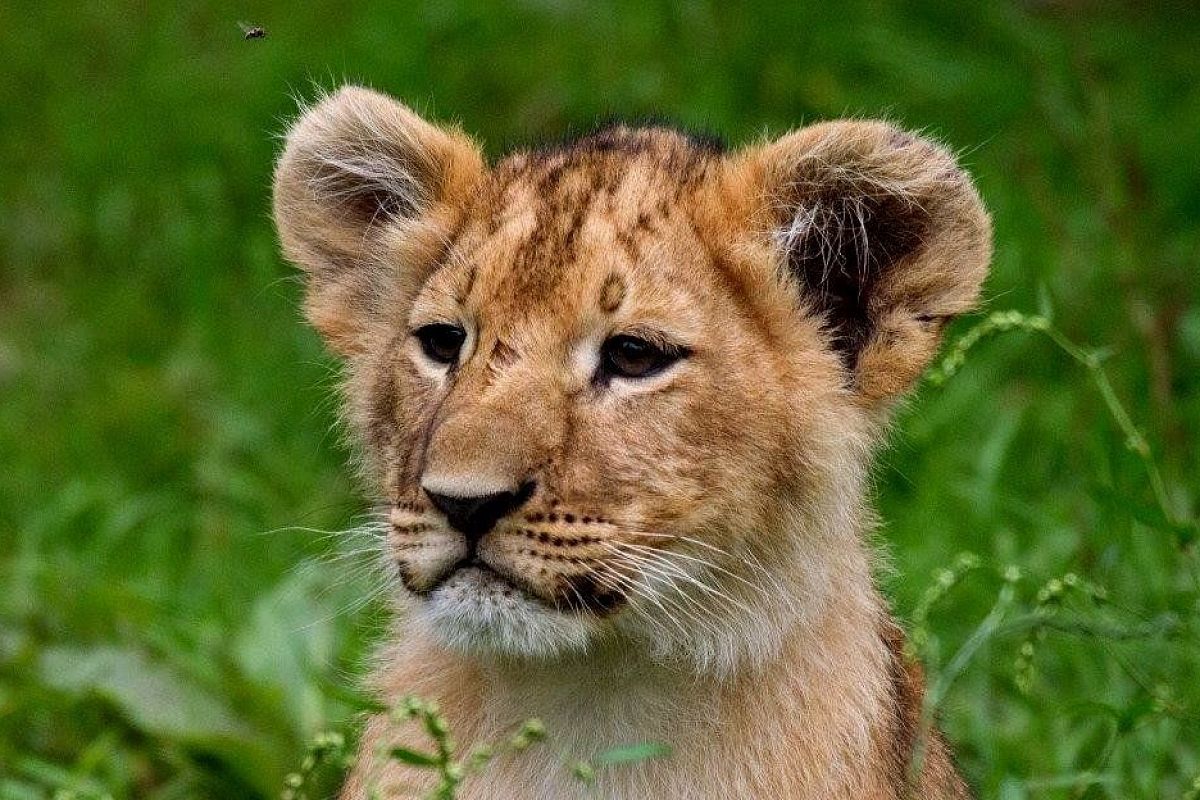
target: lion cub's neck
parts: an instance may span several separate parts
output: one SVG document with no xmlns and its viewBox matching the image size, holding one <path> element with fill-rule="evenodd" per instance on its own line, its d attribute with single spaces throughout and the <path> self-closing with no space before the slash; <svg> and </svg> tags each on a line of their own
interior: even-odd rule
<svg viewBox="0 0 1200 800">
<path fill-rule="evenodd" d="M 499 740 L 528 717 L 540 717 L 550 733 L 549 745 L 490 765 L 488 775 L 472 783 L 465 798 L 575 797 L 580 788 L 565 765 L 616 746 L 648 741 L 663 743 L 673 750 L 670 759 L 601 771 L 602 796 L 615 798 L 736 797 L 888 797 L 894 777 L 886 763 L 888 720 L 894 719 L 895 657 L 885 640 L 891 623 L 872 584 L 866 548 L 856 538 L 827 565 L 830 590 L 812 601 L 819 603 L 789 628 L 772 658 L 714 677 L 660 663 L 619 646 L 548 664 L 486 663 L 447 651 L 429 640 L 407 641 L 390 663 L 384 689 L 394 700 L 409 692 L 438 699 L 459 740 L 467 744 Z M 368 736 L 384 735 L 376 725 Z M 863 770 L 874 761 L 879 768 Z"/>
</svg>

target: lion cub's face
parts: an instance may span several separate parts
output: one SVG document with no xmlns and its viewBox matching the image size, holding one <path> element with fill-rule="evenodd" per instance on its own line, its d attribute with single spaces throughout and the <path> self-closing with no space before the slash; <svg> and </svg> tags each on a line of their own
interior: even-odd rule
<svg viewBox="0 0 1200 800">
<path fill-rule="evenodd" d="M 276 214 L 287 254 L 309 272 L 309 316 L 348 362 L 348 399 L 372 469 L 389 507 L 388 551 L 417 621 L 452 647 L 543 658 L 622 635 L 663 654 L 691 653 L 710 663 L 768 646 L 764 638 L 821 586 L 822 550 L 851 535 L 869 433 L 887 402 L 909 384 L 934 349 L 942 321 L 972 303 L 987 261 L 987 220 L 969 183 L 942 150 L 879 123 L 844 123 L 807 129 L 763 147 L 731 155 L 668 130 L 613 128 L 556 149 L 512 156 L 488 170 L 463 136 L 431 126 L 384 96 L 351 88 L 321 102 L 294 126 L 276 176 Z"/>
<path fill-rule="evenodd" d="M 578 144 L 570 151 L 505 161 L 480 188 L 442 261 L 419 290 L 405 318 L 398 315 L 394 351 L 380 356 L 378 381 L 395 381 L 397 409 L 386 419 L 393 503 L 391 544 L 404 586 L 428 600 L 422 608 L 457 640 L 542 649 L 580 642 L 634 603 L 714 579 L 703 568 L 755 529 L 768 529 L 772 515 L 760 499 L 780 495 L 797 476 L 795 458 L 803 446 L 777 345 L 742 290 L 721 280 L 715 254 L 696 227 L 695 209 L 717 160 L 670 133 L 621 133 Z M 810 392 L 836 393 L 835 370 L 815 337 L 806 342 L 779 330 L 803 359 L 827 366 L 810 374 Z M 718 585 L 706 603 L 722 603 Z"/>
</svg>

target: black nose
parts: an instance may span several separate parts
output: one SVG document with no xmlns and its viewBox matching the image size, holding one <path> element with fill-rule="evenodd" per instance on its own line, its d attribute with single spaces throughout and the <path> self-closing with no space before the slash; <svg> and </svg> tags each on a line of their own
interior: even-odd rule
<svg viewBox="0 0 1200 800">
<path fill-rule="evenodd" d="M 526 502 L 534 490 L 534 485 L 531 481 L 516 491 L 505 491 L 475 495 L 456 495 L 440 494 L 426 490 L 427 495 L 434 506 L 442 512 L 451 526 L 465 535 L 472 546 L 502 518 Z"/>
</svg>

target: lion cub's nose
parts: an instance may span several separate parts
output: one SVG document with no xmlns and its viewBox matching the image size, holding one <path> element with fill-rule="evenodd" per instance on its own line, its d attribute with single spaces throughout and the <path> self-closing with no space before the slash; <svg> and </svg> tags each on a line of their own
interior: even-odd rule
<svg viewBox="0 0 1200 800">
<path fill-rule="evenodd" d="M 432 491 L 427 486 L 424 491 L 434 506 L 443 513 L 452 527 L 464 534 L 471 547 L 501 519 L 525 503 L 533 493 L 534 483 L 528 482 L 515 491 L 502 491 L 477 494 L 451 494 Z"/>
</svg>

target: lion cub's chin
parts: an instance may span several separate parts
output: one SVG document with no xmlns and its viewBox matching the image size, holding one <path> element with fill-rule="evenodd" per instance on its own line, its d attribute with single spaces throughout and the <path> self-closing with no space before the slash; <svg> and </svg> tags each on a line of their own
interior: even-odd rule
<svg viewBox="0 0 1200 800">
<path fill-rule="evenodd" d="M 416 601 L 410 608 L 411 621 L 449 648 L 468 655 L 519 657 L 544 659 L 584 651 L 598 634 L 598 621 L 589 615 L 558 611 L 528 596 L 525 592 L 490 570 L 468 565 L 457 570 L 424 599 Z"/>
</svg>

